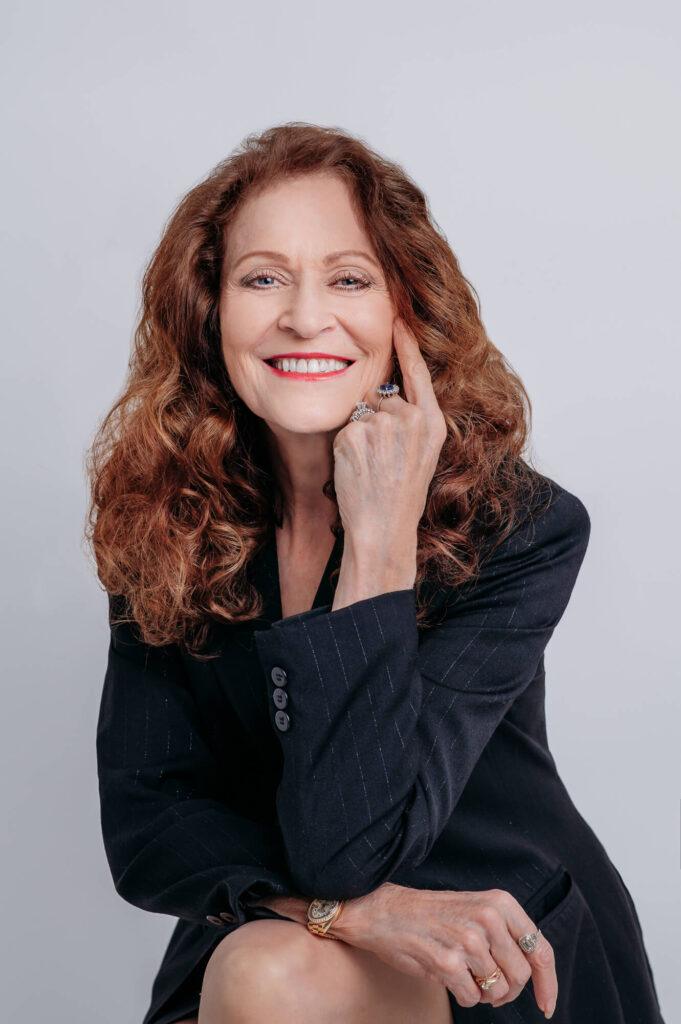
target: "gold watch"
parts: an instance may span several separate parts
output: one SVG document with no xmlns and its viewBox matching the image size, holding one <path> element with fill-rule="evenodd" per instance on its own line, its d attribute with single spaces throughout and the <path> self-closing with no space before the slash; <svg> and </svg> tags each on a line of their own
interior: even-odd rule
<svg viewBox="0 0 681 1024">
<path fill-rule="evenodd" d="M 308 918 L 307 927 L 312 933 L 333 939 L 338 939 L 338 937 L 330 934 L 329 929 L 339 916 L 343 906 L 344 901 L 315 898 L 309 903 L 307 914 Z"/>
</svg>

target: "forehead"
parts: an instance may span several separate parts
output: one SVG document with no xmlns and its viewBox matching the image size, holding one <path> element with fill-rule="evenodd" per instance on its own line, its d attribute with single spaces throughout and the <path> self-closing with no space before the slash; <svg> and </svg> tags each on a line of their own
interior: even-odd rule
<svg viewBox="0 0 681 1024">
<path fill-rule="evenodd" d="M 292 254 L 308 252 L 312 254 L 334 248 L 340 249 L 356 247 L 361 244 L 373 253 L 373 248 L 354 206 L 348 185 L 335 174 L 318 172 L 279 180 L 259 190 L 244 200 L 227 232 L 227 248 L 231 259 L 238 259 L 240 254 L 252 248 L 275 249 Z"/>
</svg>

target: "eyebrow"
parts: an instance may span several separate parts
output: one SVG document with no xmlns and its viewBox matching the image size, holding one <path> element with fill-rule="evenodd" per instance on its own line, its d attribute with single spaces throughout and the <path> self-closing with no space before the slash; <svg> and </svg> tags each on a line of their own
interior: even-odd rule
<svg viewBox="0 0 681 1024">
<path fill-rule="evenodd" d="M 322 261 L 325 266 L 328 266 L 341 258 L 352 255 L 363 257 L 372 263 L 380 270 L 380 265 L 374 258 L 364 251 L 350 249 L 329 253 Z M 289 258 L 283 253 L 275 251 L 263 250 L 250 252 L 240 257 L 233 265 L 232 269 L 235 269 L 240 263 L 249 258 L 255 256 L 265 257 L 287 263 Z"/>
</svg>

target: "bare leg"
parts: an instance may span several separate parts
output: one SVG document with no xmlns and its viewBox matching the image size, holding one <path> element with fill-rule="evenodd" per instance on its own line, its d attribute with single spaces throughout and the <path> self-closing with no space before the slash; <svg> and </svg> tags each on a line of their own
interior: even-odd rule
<svg viewBox="0 0 681 1024">
<path fill-rule="evenodd" d="M 448 992 L 443 985 L 397 971 L 370 952 L 353 947 L 346 943 L 313 936 L 298 923 L 272 919 L 249 922 L 227 936 L 215 949 L 207 965 L 203 980 L 198 1024 L 260 1024 L 264 1019 L 270 1024 L 317 1024 L 321 1019 L 327 1024 L 412 1024 L 416 1019 L 422 1024 L 453 1024 Z"/>
</svg>

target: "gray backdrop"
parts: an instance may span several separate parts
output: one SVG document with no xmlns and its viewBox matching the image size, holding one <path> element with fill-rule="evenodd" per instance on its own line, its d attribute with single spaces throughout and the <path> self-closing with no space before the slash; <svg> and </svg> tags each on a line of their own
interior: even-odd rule
<svg viewBox="0 0 681 1024">
<path fill-rule="evenodd" d="M 122 387 L 144 265 L 176 200 L 250 131 L 293 119 L 342 126 L 403 165 L 429 196 L 433 213 L 481 297 L 485 327 L 527 385 L 534 405 L 534 450 L 539 468 L 581 497 L 593 518 L 590 548 L 568 609 L 547 650 L 548 729 L 558 768 L 578 807 L 601 839 L 634 895 L 668 1021 L 677 999 L 679 893 L 678 686 L 678 402 L 679 162 L 679 18 L 677 4 L 656 2 L 376 2 L 359 4 L 179 2 L 29 2 L 5 5 L 2 55 L 4 245 L 3 250 L 3 563 L 2 870 L 3 1011 L 6 1019 L 117 1024 L 142 1020 L 152 980 L 175 920 L 126 905 L 113 890 L 100 836 L 94 741 L 108 642 L 107 601 L 80 543 L 85 506 L 83 456 L 97 422 Z"/>
</svg>

